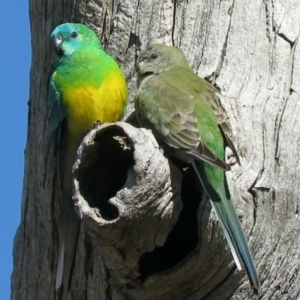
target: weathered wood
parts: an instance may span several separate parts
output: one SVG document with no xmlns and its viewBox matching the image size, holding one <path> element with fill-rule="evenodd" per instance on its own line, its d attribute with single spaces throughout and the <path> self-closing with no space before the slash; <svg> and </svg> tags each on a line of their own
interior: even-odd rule
<svg viewBox="0 0 300 300">
<path fill-rule="evenodd" d="M 161 271 L 160 258 L 169 233 L 177 222 L 182 209 L 182 204 L 180 195 L 181 187 L 181 173 L 166 160 L 150 132 L 142 129 L 137 129 L 126 123 L 118 123 L 114 125 L 106 125 L 98 126 L 90 132 L 79 149 L 79 154 L 74 171 L 75 201 L 79 214 L 82 218 L 89 244 L 89 259 L 95 262 L 94 254 L 98 252 L 102 256 L 106 266 L 116 284 L 123 292 L 137 295 L 139 299 L 149 299 L 149 289 L 143 287 L 143 282 L 150 273 Z M 156 256 L 150 254 L 155 248 L 161 248 Z M 156 299 L 160 299 L 160 293 L 156 290 Z M 97 268 L 96 264 L 90 264 L 91 269 Z M 92 278 L 92 282 L 98 283 Z"/>
<path fill-rule="evenodd" d="M 297 299 L 300 294 L 300 280 L 298 274 L 300 255 L 299 219 L 300 137 L 300 102 L 300 51 L 298 40 L 300 29 L 300 4 L 299 0 L 249 1 L 220 0 L 206 1 L 113 0 L 44 1 L 30 0 L 30 11 L 33 54 L 31 74 L 28 137 L 25 159 L 25 170 L 21 222 L 14 241 L 14 270 L 12 276 L 12 300 L 56 299 L 54 287 L 58 246 L 58 204 L 61 198 L 57 180 L 53 148 L 46 122 L 46 108 L 47 80 L 53 53 L 49 36 L 52 29 L 61 22 L 80 21 L 92 26 L 98 33 L 107 51 L 117 59 L 126 75 L 130 90 L 129 116 L 136 87 L 134 61 L 139 50 L 154 42 L 162 42 L 180 47 L 197 73 L 211 81 L 219 88 L 221 101 L 227 113 L 236 138 L 235 142 L 242 165 L 233 164 L 232 171 L 227 173 L 230 189 L 253 253 L 262 284 L 259 299 Z M 171 169 L 178 181 L 182 175 L 187 191 L 181 190 L 182 200 L 178 200 L 176 210 L 169 213 L 164 220 L 156 219 L 159 215 L 151 214 L 142 206 L 143 215 L 152 219 L 147 229 L 133 205 L 129 206 L 133 215 L 125 213 L 131 198 L 135 204 L 134 183 L 126 187 L 135 176 L 142 181 L 147 179 L 159 190 L 159 182 L 153 182 L 153 174 L 139 164 L 129 164 L 126 180 L 120 182 L 120 190 L 110 201 L 119 207 L 117 218 L 108 216 L 99 208 L 100 217 L 95 214 L 83 219 L 72 285 L 72 299 L 108 299 L 113 300 L 136 299 L 191 299 L 257 299 L 251 292 L 246 276 L 237 272 L 222 233 L 207 202 L 201 201 L 197 214 L 200 238 L 177 263 L 157 273 L 157 266 L 144 278 L 137 280 L 141 273 L 137 264 L 140 254 L 162 245 L 180 218 L 180 202 L 185 208 L 191 189 L 194 196 L 201 192 L 188 185 L 193 180 L 164 159 L 150 133 L 129 127 L 121 123 L 98 138 L 107 140 L 109 132 L 125 130 L 132 139 L 142 140 L 149 145 L 145 156 L 156 153 L 150 164 L 166 170 L 162 182 L 169 188 L 171 183 L 168 173 Z M 131 141 L 128 159 L 137 155 L 135 143 Z M 139 234 L 143 231 L 142 240 L 136 239 L 132 230 L 135 223 Z M 127 249 L 127 233 L 133 237 L 132 249 Z M 90 207 L 85 210 L 78 198 L 78 206 L 83 214 L 91 213 Z M 111 147 L 120 155 L 120 145 L 117 141 Z M 84 160 L 75 166 L 75 180 Z M 179 250 L 175 247 L 167 250 L 165 257 Z M 170 201 L 167 194 L 161 196 L 166 202 Z M 126 247 L 125 253 L 115 251 Z M 152 232 L 159 232 L 158 236 L 153 237 Z M 118 159 L 111 164 L 118 166 Z M 110 238 L 119 239 L 116 244 Z M 127 261 L 123 255 L 130 254 Z M 122 229 L 126 233 L 121 239 Z"/>
</svg>

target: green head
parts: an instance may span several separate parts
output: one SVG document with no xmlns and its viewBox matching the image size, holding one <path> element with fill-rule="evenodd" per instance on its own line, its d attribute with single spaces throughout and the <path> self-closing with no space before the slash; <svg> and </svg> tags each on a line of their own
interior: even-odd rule
<svg viewBox="0 0 300 300">
<path fill-rule="evenodd" d="M 53 38 L 57 54 L 60 56 L 69 56 L 73 54 L 76 49 L 87 46 L 92 47 L 101 48 L 100 42 L 95 32 L 85 25 L 78 23 L 79 24 L 71 23 L 65 23 L 56 27 L 51 34 L 51 38 Z"/>
<path fill-rule="evenodd" d="M 149 75 L 153 74 L 157 75 L 164 71 L 167 71 L 175 67 L 189 67 L 188 63 L 185 57 L 183 52 L 179 49 L 174 47 L 161 44 L 152 44 L 148 48 L 140 53 L 138 60 L 136 64 L 136 70 L 139 75 Z"/>
</svg>

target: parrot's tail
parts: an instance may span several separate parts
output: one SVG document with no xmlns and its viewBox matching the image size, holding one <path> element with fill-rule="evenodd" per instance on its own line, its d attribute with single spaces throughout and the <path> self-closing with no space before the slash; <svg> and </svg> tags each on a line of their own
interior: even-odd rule
<svg viewBox="0 0 300 300">
<path fill-rule="evenodd" d="M 74 266 L 78 240 L 80 228 L 80 220 L 74 210 L 66 209 L 63 208 L 62 212 L 61 221 L 61 225 L 59 243 L 59 250 L 57 270 L 56 281 L 56 289 L 61 289 L 60 294 L 60 300 L 69 300 L 69 293 L 71 282 L 72 274 Z"/>
<path fill-rule="evenodd" d="M 246 271 L 250 281 L 251 285 L 256 293 L 257 293 L 260 286 L 260 283 L 248 245 L 237 215 L 233 206 L 227 186 L 224 172 L 216 168 L 198 161 L 194 161 L 193 166 L 202 184 L 204 189 L 211 201 L 212 206 L 216 213 L 223 230 L 232 254 L 238 269 Z"/>
<path fill-rule="evenodd" d="M 64 240 L 62 236 L 62 234 L 60 231 L 59 244 L 59 250 L 57 266 L 56 283 L 56 289 L 58 289 L 61 287 L 62 283 L 63 274 L 64 258 L 65 249 Z"/>
</svg>

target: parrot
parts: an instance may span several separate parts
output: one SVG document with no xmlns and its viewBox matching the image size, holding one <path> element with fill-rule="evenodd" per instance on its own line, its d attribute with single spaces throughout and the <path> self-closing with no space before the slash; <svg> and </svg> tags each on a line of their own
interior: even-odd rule
<svg viewBox="0 0 300 300">
<path fill-rule="evenodd" d="M 57 58 L 52 67 L 49 83 L 47 108 L 48 112 L 48 122 L 50 130 L 55 136 L 58 175 L 64 203 L 61 204 L 59 237 L 59 249 L 56 280 L 56 289 L 61 288 L 61 300 L 69 300 L 69 293 L 78 240 L 80 225 L 80 220 L 74 209 L 72 198 L 72 167 L 76 158 L 77 150 L 85 135 L 95 122 L 105 123 L 118 121 L 122 118 L 126 107 L 128 95 L 127 85 L 125 77 L 119 66 L 111 56 L 105 52 L 95 32 L 86 25 L 78 23 L 65 23 L 56 27 L 51 34 L 55 47 Z"/>
<path fill-rule="evenodd" d="M 139 54 L 135 67 L 137 74 L 137 92 L 135 98 L 135 111 L 138 123 L 142 127 L 152 130 L 155 137 L 165 150 L 175 159 L 191 166 L 196 174 L 199 182 L 208 196 L 219 221 L 238 269 L 246 271 L 253 291 L 257 293 L 260 286 L 258 275 L 244 234 L 232 202 L 224 173 L 231 168 L 225 161 L 225 147 L 229 146 L 240 164 L 237 152 L 232 141 L 232 132 L 227 120 L 225 112 L 221 105 L 214 86 L 194 73 L 187 61 L 183 52 L 178 48 L 161 44 L 151 44 Z"/>
</svg>

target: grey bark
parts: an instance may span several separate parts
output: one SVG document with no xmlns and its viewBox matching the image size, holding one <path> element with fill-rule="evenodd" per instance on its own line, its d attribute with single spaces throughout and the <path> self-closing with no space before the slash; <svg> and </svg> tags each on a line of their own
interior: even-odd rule
<svg viewBox="0 0 300 300">
<path fill-rule="evenodd" d="M 298 299 L 300 294 L 300 278 L 298 274 L 300 255 L 299 218 L 300 140 L 299 136 L 300 124 L 300 51 L 298 40 L 300 29 L 300 4 L 299 0 L 207 1 L 160 1 L 156 0 L 92 1 L 30 0 L 30 13 L 32 40 L 32 61 L 28 126 L 21 222 L 14 241 L 14 267 L 11 287 L 13 300 L 58 299 L 54 289 L 58 246 L 58 206 L 61 199 L 55 167 L 54 151 L 46 120 L 47 81 L 53 54 L 49 36 L 52 29 L 63 21 L 83 22 L 95 29 L 107 51 L 119 62 L 126 75 L 130 90 L 129 114 L 136 89 L 136 79 L 134 73 L 134 61 L 139 49 L 153 42 L 162 42 L 179 47 L 183 50 L 196 73 L 214 83 L 219 88 L 221 101 L 226 111 L 235 135 L 235 142 L 241 161 L 241 167 L 232 161 L 232 169 L 227 175 L 230 190 L 250 245 L 262 284 L 258 297 L 252 294 L 247 278 L 236 270 L 221 230 L 208 202 L 192 184 L 193 179 L 165 158 L 150 132 L 121 123 L 103 128 L 97 125 L 82 144 L 74 170 L 74 180 L 76 207 L 83 218 L 72 285 L 72 299 L 146 300 L 242 299 Z M 170 264 L 164 267 L 149 254 L 160 248 L 162 261 Z M 91 161 L 100 166 L 92 176 L 86 176 L 91 169 Z M 92 202 L 105 192 L 107 203 Z M 182 244 L 189 246 L 180 251 Z M 101 149 L 100 144 L 109 145 Z"/>
</svg>

